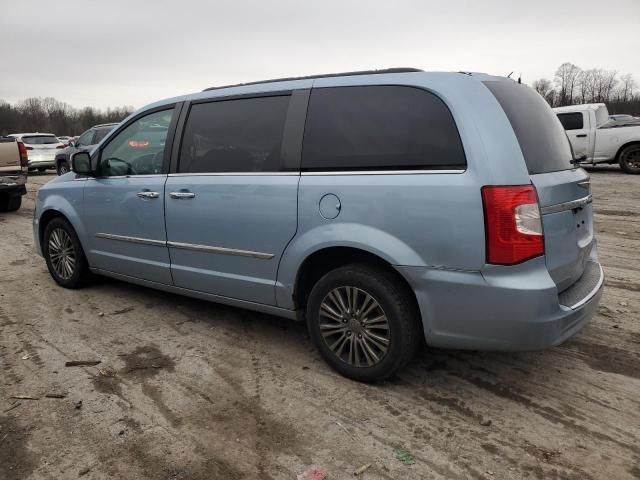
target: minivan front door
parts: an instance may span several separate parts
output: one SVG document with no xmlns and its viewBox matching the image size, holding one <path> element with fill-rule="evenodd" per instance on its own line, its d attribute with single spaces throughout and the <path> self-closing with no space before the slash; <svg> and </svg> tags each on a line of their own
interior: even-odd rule
<svg viewBox="0 0 640 480">
<path fill-rule="evenodd" d="M 91 266 L 105 271 L 170 285 L 172 283 L 164 220 L 164 192 L 167 175 L 163 173 L 163 165 L 167 135 L 173 116 L 173 108 L 152 113 L 136 120 L 114 136 L 101 150 L 97 177 L 88 180 L 85 187 L 84 212 L 87 228 L 89 247 L 87 253 Z"/>
<path fill-rule="evenodd" d="M 186 121 L 179 157 L 178 173 L 169 175 L 165 191 L 167 242 L 170 252 L 174 284 L 179 287 L 262 304 L 275 305 L 275 285 L 279 260 L 297 228 L 297 195 L 299 176 L 298 171 L 283 171 L 282 163 L 283 139 L 291 95 L 284 94 L 262 97 L 212 101 L 192 105 Z"/>
</svg>

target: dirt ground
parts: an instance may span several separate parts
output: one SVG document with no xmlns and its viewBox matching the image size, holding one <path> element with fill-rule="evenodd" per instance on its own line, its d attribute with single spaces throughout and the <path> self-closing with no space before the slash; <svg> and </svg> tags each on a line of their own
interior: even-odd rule
<svg viewBox="0 0 640 480">
<path fill-rule="evenodd" d="M 606 274 L 606 288 L 598 315 L 579 335 L 562 346 L 544 352 L 515 354 L 424 350 L 409 369 L 391 381 L 377 385 L 357 384 L 332 372 L 313 350 L 303 325 L 278 318 L 167 294 L 106 279 L 87 289 L 72 291 L 57 287 L 33 249 L 31 220 L 36 189 L 50 179 L 52 175 L 32 175 L 23 207 L 16 213 L 0 214 L 0 479 L 147 479 L 293 479 L 312 465 L 325 466 L 331 479 L 353 478 L 354 469 L 372 463 L 361 479 L 611 479 L 640 478 L 640 178 L 622 174 L 616 166 L 591 171 L 601 260 Z M 96 367 L 65 367 L 65 360 L 101 360 Z M 399 446 L 411 452 L 415 463 L 406 465 L 395 457 Z M 37 397 L 33 400 L 10 398 L 21 395 Z"/>
</svg>

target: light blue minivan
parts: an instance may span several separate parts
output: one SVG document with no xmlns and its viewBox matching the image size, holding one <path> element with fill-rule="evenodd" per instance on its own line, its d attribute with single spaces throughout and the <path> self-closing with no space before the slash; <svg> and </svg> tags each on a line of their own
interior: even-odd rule
<svg viewBox="0 0 640 480">
<path fill-rule="evenodd" d="M 394 69 L 265 81 L 218 88 L 154 103 L 130 115 L 92 151 L 73 154 L 73 171 L 51 181 L 39 190 L 33 224 L 35 244 L 56 283 L 72 289 L 86 285 L 91 274 L 105 275 L 141 285 L 305 321 L 318 351 L 335 370 L 358 381 L 385 379 L 409 362 L 421 345 L 459 349 L 530 350 L 557 345 L 580 330 L 595 313 L 602 291 L 603 277 L 593 232 L 592 203 L 588 173 L 577 167 L 563 127 L 543 99 L 531 89 L 506 78 L 467 73 L 429 73 L 413 69 Z"/>
</svg>

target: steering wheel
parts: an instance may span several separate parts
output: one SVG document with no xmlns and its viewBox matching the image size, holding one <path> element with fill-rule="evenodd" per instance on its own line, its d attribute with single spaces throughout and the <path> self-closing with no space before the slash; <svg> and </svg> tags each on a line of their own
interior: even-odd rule
<svg viewBox="0 0 640 480">
<path fill-rule="evenodd" d="M 128 162 L 124 160 L 120 159 L 116 157 L 111 157 L 100 163 L 105 163 L 111 171 L 112 166 L 110 165 L 113 163 L 120 163 L 126 166 L 126 173 L 121 174 L 124 175 L 134 175 L 138 173 L 133 169 L 131 164 Z M 113 166 L 117 169 L 118 167 Z"/>
</svg>

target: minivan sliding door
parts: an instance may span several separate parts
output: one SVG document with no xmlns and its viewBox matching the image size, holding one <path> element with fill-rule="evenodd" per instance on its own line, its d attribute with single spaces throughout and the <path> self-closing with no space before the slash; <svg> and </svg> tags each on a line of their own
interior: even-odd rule
<svg viewBox="0 0 640 480">
<path fill-rule="evenodd" d="M 272 305 L 276 304 L 274 290 L 278 264 L 285 247 L 295 234 L 297 225 L 297 195 L 299 176 L 298 165 L 287 165 L 287 158 L 299 158 L 299 150 L 292 153 L 291 144 L 296 142 L 291 136 L 295 129 L 287 120 L 294 96 L 288 92 L 259 97 L 209 100 L 191 105 L 185 124 L 176 172 L 168 176 L 165 195 L 167 236 L 173 280 L 176 286 L 236 299 Z M 302 131 L 300 127 L 297 140 L 300 146 Z"/>
</svg>

